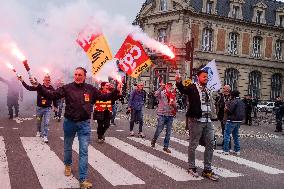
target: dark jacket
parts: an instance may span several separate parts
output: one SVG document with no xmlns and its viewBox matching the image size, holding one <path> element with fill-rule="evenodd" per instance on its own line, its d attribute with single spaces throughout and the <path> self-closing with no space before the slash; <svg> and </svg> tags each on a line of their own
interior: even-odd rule
<svg viewBox="0 0 284 189">
<path fill-rule="evenodd" d="M 7 102 L 16 101 L 17 103 L 19 99 L 20 98 L 18 97 L 23 98 L 23 89 L 21 85 L 20 85 L 18 80 L 12 80 L 10 81 L 5 79 L 1 77 L 0 76 L 0 81 L 1 81 L 7 85 L 8 87 L 7 98 Z"/>
<path fill-rule="evenodd" d="M 64 117 L 71 120 L 76 122 L 83 121 L 87 120 L 91 118 L 91 114 L 93 109 L 93 105 L 96 100 L 107 100 L 111 99 L 115 96 L 117 96 L 119 92 L 116 89 L 110 93 L 106 94 L 101 94 L 99 90 L 95 87 L 89 84 L 84 83 L 80 84 L 77 84 L 74 82 L 67 84 L 53 91 L 46 90 L 41 84 L 37 88 L 38 92 L 44 96 L 50 99 L 57 100 L 55 99 L 65 98 L 65 105 L 66 103 Z"/>
<path fill-rule="evenodd" d="M 228 121 L 237 122 L 241 122 L 245 117 L 245 105 L 243 101 L 238 97 L 233 99 L 227 103 L 227 110 L 226 110 L 228 114 Z"/>
<path fill-rule="evenodd" d="M 134 110 L 142 110 L 142 109 L 144 105 L 146 96 L 146 92 L 144 90 L 140 91 L 139 92 L 136 88 L 135 90 L 133 90 L 130 94 L 128 101 L 128 107 L 129 107 Z"/>
<path fill-rule="evenodd" d="M 37 105 L 38 107 L 47 108 L 52 106 L 52 102 L 54 106 L 57 107 L 57 102 L 55 100 L 53 101 L 50 99 L 46 98 L 42 95 L 38 93 L 37 94 Z M 25 88 L 30 91 L 37 91 L 37 88 L 36 87 L 27 85 L 24 81 L 22 83 Z M 53 91 L 55 90 L 51 85 L 48 87 L 47 87 L 44 85 L 41 86 L 47 90 Z"/>
<path fill-rule="evenodd" d="M 188 86 L 187 87 L 183 86 L 182 82 L 177 82 L 176 84 L 177 88 L 180 92 L 180 93 L 184 94 L 188 96 L 188 109 L 185 117 L 196 118 L 198 119 L 202 117 L 202 113 L 201 106 L 200 98 L 198 90 L 195 84 L 192 84 Z"/>
</svg>

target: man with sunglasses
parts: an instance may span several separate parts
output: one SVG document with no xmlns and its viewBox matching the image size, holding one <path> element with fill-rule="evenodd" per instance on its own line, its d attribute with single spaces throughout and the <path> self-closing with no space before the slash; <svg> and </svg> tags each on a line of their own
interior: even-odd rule
<svg viewBox="0 0 284 189">
<path fill-rule="evenodd" d="M 65 172 L 65 176 L 71 176 L 72 154 L 72 146 L 76 133 L 78 137 L 79 143 L 79 174 L 80 188 L 85 189 L 93 187 L 91 182 L 87 181 L 88 163 L 88 147 L 90 140 L 91 131 L 90 122 L 91 114 L 93 109 L 93 105 L 96 100 L 110 100 L 115 97 L 121 94 L 122 87 L 120 83 L 118 84 L 117 89 L 115 89 L 111 92 L 106 94 L 102 94 L 97 88 L 89 84 L 85 83 L 87 71 L 81 67 L 76 67 L 74 74 L 74 82 L 64 85 L 60 87 L 54 91 L 47 90 L 34 79 L 31 78 L 30 81 L 40 94 L 49 99 L 57 100 L 58 99 L 65 98 L 65 110 L 63 127 L 64 133 L 64 156 Z"/>
<path fill-rule="evenodd" d="M 37 127 L 37 131 L 36 136 L 38 137 L 42 137 L 44 142 L 47 143 L 48 143 L 48 129 L 49 123 L 51 116 L 52 106 L 52 102 L 54 107 L 57 107 L 57 103 L 55 100 L 53 101 L 45 97 L 39 93 L 37 93 L 37 104 L 36 111 Z M 55 91 L 54 90 L 54 89 L 51 85 L 51 79 L 49 75 L 45 75 L 43 81 L 43 85 L 41 86 L 47 90 Z M 27 90 L 32 91 L 37 91 L 37 89 L 36 87 L 27 85 L 23 79 L 21 78 L 23 77 L 19 77 L 19 79 L 22 83 L 22 84 Z"/>
</svg>

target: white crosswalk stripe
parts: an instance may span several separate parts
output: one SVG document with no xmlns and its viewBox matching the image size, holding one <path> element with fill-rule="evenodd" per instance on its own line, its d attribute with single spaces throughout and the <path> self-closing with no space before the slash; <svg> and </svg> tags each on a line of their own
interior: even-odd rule
<svg viewBox="0 0 284 189">
<path fill-rule="evenodd" d="M 21 137 L 22 144 L 33 166 L 38 178 L 41 185 L 43 189 L 47 189 L 68 188 L 78 188 L 78 184 L 79 182 L 76 178 L 72 177 L 64 177 L 64 164 L 59 158 L 50 148 L 47 144 L 43 143 L 41 139 L 37 137 Z"/>
<path fill-rule="evenodd" d="M 116 138 L 112 137 L 106 137 L 106 142 L 116 148 L 134 158 L 146 164 L 152 168 L 165 175 L 175 180 L 176 181 L 181 181 L 198 180 L 202 179 L 201 177 L 197 178 L 195 178 L 190 175 L 186 172 L 186 170 L 160 158 L 153 155 L 149 153 L 143 151 L 131 145 Z"/>
<path fill-rule="evenodd" d="M 0 181 L 1 185 L 0 188 L 2 187 L 6 189 L 10 189 L 11 187 L 9 174 L 8 163 L 6 154 L 6 150 L 5 146 L 4 139 L 1 135 L 0 138 Z"/>
<path fill-rule="evenodd" d="M 218 153 L 215 150 L 214 155 L 215 156 L 216 156 L 226 160 L 231 161 L 238 164 L 244 165 L 246 166 L 268 174 L 279 174 L 284 173 L 284 171 L 268 166 L 255 162 L 239 157 L 230 155 L 225 155 Z M 177 142 L 178 143 L 184 146 L 188 146 L 188 141 L 181 140 L 177 138 L 171 137 L 171 141 Z M 198 146 L 197 149 L 197 151 L 204 152 L 205 148 L 202 146 Z"/>
<path fill-rule="evenodd" d="M 131 173 L 109 158 L 102 153 L 91 146 L 89 146 L 88 151 L 88 159 L 89 159 L 88 163 L 96 170 L 109 182 L 114 186 L 123 185 L 146 184 L 145 183 L 145 182 Z M 75 138 L 72 149 L 78 153 L 79 153 L 79 143 L 77 138 Z"/>
<path fill-rule="evenodd" d="M 230 171 L 230 170 L 222 168 L 220 168 L 212 166 L 212 168 L 217 175 L 218 173 L 218 175 L 226 178 L 231 177 L 239 177 L 244 175 L 239 173 L 238 173 Z M 179 152 L 172 148 L 168 148 L 172 151 L 171 152 L 169 155 L 185 162 L 189 161 L 188 160 L 188 155 L 183 153 Z M 141 138 L 127 137 L 130 139 L 134 141 L 144 145 L 147 146 L 151 146 L 151 142 L 148 140 L 146 140 Z M 203 168 L 203 162 L 199 160 L 196 160 L 196 166 L 202 168 Z M 162 149 L 163 147 L 157 144 L 155 145 L 155 149 L 159 151 L 163 151 Z"/>
</svg>

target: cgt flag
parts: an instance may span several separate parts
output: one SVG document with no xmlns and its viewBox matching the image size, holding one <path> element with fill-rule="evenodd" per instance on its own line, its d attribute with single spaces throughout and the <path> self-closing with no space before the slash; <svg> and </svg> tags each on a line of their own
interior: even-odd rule
<svg viewBox="0 0 284 189">
<path fill-rule="evenodd" d="M 101 33 L 94 34 L 91 30 L 83 30 L 79 35 L 76 41 L 83 49 L 86 53 L 92 63 L 92 72 L 94 77 L 98 71 L 99 72 L 100 70 L 106 62 L 112 59 L 112 55 L 107 42 L 103 34 Z"/>
<path fill-rule="evenodd" d="M 207 85 L 208 89 L 212 90 L 213 91 L 218 91 L 221 87 L 221 82 L 220 80 L 218 71 L 216 65 L 215 59 L 210 62 L 203 68 L 202 69 L 207 71 L 208 73 L 208 81 Z"/>
<path fill-rule="evenodd" d="M 115 56 L 115 58 L 117 58 L 119 62 L 118 64 L 121 70 L 122 70 L 127 74 L 134 78 L 137 78 L 142 72 L 143 71 L 149 67 L 152 63 L 150 59 L 144 50 L 140 42 L 133 39 L 131 35 L 128 35 L 121 47 Z"/>
</svg>

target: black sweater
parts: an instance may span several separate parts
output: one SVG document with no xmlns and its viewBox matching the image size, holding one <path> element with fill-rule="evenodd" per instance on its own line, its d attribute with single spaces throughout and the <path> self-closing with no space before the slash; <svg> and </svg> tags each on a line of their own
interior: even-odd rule
<svg viewBox="0 0 284 189">
<path fill-rule="evenodd" d="M 118 95 L 118 90 L 115 89 L 113 92 L 106 94 L 101 94 L 99 90 L 91 85 L 89 84 L 84 83 L 80 84 L 77 84 L 74 82 L 67 84 L 60 87 L 54 91 L 50 91 L 45 89 L 41 84 L 37 88 L 38 92 L 44 96 L 50 99 L 57 100 L 55 99 L 65 98 L 65 102 L 66 104 L 64 117 L 71 120 L 76 122 L 80 121 L 84 121 L 89 119 L 91 118 L 91 114 L 94 102 L 97 100 L 109 100 L 113 98 Z"/>
</svg>

